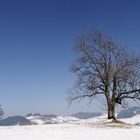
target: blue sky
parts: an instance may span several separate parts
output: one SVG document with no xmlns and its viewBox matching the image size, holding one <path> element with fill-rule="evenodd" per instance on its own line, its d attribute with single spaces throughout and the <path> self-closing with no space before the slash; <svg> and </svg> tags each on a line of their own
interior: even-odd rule
<svg viewBox="0 0 140 140">
<path fill-rule="evenodd" d="M 14 114 L 22 115 L 31 112 L 67 114 L 79 111 L 93 111 L 102 110 L 102 107 L 99 107 L 97 101 L 89 106 L 88 102 L 73 105 L 68 109 L 65 99 L 66 95 L 66 90 L 70 88 L 73 84 L 75 79 L 74 75 L 69 72 L 69 67 L 72 63 L 75 57 L 75 55 L 72 49 L 76 38 L 80 32 L 90 30 L 94 28 L 97 28 L 102 30 L 116 41 L 126 47 L 131 51 L 138 52 L 140 51 L 140 43 L 139 39 L 140 35 L 140 4 L 139 0 L 105 0 L 45 0 L 47 1 L 39 0 L 0 0 L 0 103 L 5 111 L 5 115 L 16 115 Z"/>
</svg>

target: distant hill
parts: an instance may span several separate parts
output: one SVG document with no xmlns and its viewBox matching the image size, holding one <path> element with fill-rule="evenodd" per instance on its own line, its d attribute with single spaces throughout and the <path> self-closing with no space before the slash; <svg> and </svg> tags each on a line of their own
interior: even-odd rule
<svg viewBox="0 0 140 140">
<path fill-rule="evenodd" d="M 35 116 L 42 118 L 40 117 L 45 118 L 47 119 L 48 118 L 56 118 L 58 116 L 53 114 L 48 114 L 42 115 L 39 113 L 28 113 L 26 116 L 26 117 Z"/>
<path fill-rule="evenodd" d="M 90 112 L 80 112 L 70 115 L 80 119 L 87 119 L 95 117 L 100 116 L 103 114 L 99 112 L 88 113 Z"/>
<path fill-rule="evenodd" d="M 22 116 L 13 116 L 11 117 L 10 117 L 0 120 L 0 126 L 6 126 L 19 125 L 31 125 L 31 124 L 30 120 L 29 120 Z"/>
<path fill-rule="evenodd" d="M 79 119 L 72 116 L 59 116 L 51 114 L 42 115 L 38 113 L 33 114 L 31 113 L 30 113 L 26 115 L 26 119 L 31 120 L 29 121 L 33 124 L 51 124 L 66 123 L 76 121 L 80 120 Z"/>
<path fill-rule="evenodd" d="M 56 115 L 52 114 L 47 114 L 43 115 L 39 113 L 29 113 L 26 115 L 26 119 L 31 120 L 29 121 L 33 124 L 50 124 L 59 123 L 60 121 L 61 120 L 57 118 L 60 118 Z"/>
<path fill-rule="evenodd" d="M 136 106 L 125 110 L 120 111 L 120 113 L 118 113 L 117 117 L 118 119 L 125 118 L 129 118 L 133 117 L 137 115 L 140 115 L 140 107 Z"/>
</svg>

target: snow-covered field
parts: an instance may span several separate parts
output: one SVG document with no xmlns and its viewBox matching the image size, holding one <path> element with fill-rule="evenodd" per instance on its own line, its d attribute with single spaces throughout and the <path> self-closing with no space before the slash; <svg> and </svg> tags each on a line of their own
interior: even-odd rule
<svg viewBox="0 0 140 140">
<path fill-rule="evenodd" d="M 133 128 L 129 129 L 119 128 L 98 128 L 90 126 L 81 125 L 69 124 L 48 124 L 50 125 L 46 125 L 26 126 L 20 126 L 4 127 L 0 127 L 0 139 L 3 140 L 94 140 L 118 140 L 139 140 L 140 138 L 140 128 Z"/>
<path fill-rule="evenodd" d="M 140 138 L 140 126 L 122 127 L 105 127 L 107 126 L 101 127 L 97 126 L 97 123 L 88 123 L 82 122 L 83 123 L 71 124 L 70 123 L 58 124 L 35 125 L 25 126 L 11 126 L 5 127 L 7 126 L 1 126 L 0 129 L 0 139 L 3 140 L 139 140 Z M 96 121 L 97 122 L 97 119 L 95 119 Z"/>
</svg>

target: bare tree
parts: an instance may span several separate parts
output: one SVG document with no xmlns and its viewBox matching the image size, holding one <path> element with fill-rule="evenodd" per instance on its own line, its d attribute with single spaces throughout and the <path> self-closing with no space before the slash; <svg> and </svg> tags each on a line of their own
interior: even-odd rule
<svg viewBox="0 0 140 140">
<path fill-rule="evenodd" d="M 2 119 L 4 114 L 4 112 L 2 108 L 1 109 L 1 104 L 0 106 L 0 119 Z"/>
<path fill-rule="evenodd" d="M 75 63 L 71 66 L 71 71 L 77 74 L 77 80 L 74 87 L 68 92 L 68 100 L 71 104 L 74 100 L 78 99 L 82 99 L 88 96 L 90 100 L 94 99 L 98 94 L 100 98 L 102 96 L 105 98 L 107 106 L 108 114 L 108 119 L 112 119 L 111 118 L 115 119 L 115 110 L 116 104 L 120 104 L 121 105 L 125 104 L 127 99 L 140 100 L 140 59 L 135 55 L 131 55 L 123 48 L 116 43 L 110 38 L 105 36 L 102 31 L 95 30 L 88 34 L 83 33 L 79 38 L 75 46 L 75 51 L 77 52 L 77 56 L 78 56 Z"/>
</svg>

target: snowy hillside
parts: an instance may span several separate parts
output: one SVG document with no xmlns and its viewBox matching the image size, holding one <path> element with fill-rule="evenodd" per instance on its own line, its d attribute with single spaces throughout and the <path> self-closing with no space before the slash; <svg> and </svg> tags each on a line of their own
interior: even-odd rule
<svg viewBox="0 0 140 140">
<path fill-rule="evenodd" d="M 72 116 L 59 116 L 47 118 L 40 115 L 41 116 L 34 116 L 26 117 L 26 119 L 30 120 L 31 124 L 58 124 L 68 123 L 71 124 L 88 124 L 101 125 L 105 123 L 112 122 L 109 120 L 107 120 L 107 114 L 102 114 L 102 115 L 94 117 L 83 119 L 82 119 Z M 126 123 L 134 125 L 140 125 L 140 114 L 136 113 L 133 117 L 129 118 L 130 117 L 125 116 L 125 118 L 118 118 L 118 120 L 123 122 Z M 84 116 L 80 117 L 82 118 Z"/>
<path fill-rule="evenodd" d="M 37 124 L 39 125 L 35 125 L 19 126 L 18 125 L 12 126 L 0 126 L 0 139 L 3 140 L 87 140 L 112 140 L 113 137 L 113 140 L 139 140 L 140 136 L 140 115 L 136 115 L 131 118 L 123 118 L 118 120 L 122 121 L 127 123 L 129 124 L 121 123 L 113 123 L 109 120 L 105 119 L 108 117 L 105 115 L 99 116 L 87 119 L 79 119 L 75 117 L 71 116 L 47 116 L 45 117 L 41 115 L 35 114 L 36 115 L 32 115 L 25 117 L 33 124 Z M 138 124 L 136 125 L 130 125 L 132 124 Z"/>
<path fill-rule="evenodd" d="M 107 120 L 107 116 L 106 114 L 104 115 L 100 113 L 95 113 L 82 112 L 74 114 L 71 116 L 66 116 L 48 115 L 42 115 L 38 113 L 33 114 L 31 113 L 27 115 L 25 116 L 27 117 L 19 116 L 15 116 L 6 118 L 2 120 L 0 120 L 0 126 L 4 126 L 19 125 L 37 125 L 54 124 L 70 123 L 73 124 L 88 124 L 101 125 L 108 122 L 110 120 Z M 119 120 L 129 124 L 133 124 L 140 125 L 140 108 L 138 107 L 134 107 L 129 109 L 121 111 L 118 115 L 116 115 L 118 119 Z"/>
<path fill-rule="evenodd" d="M 40 116 L 36 115 L 34 115 L 32 116 L 26 117 L 26 119 L 30 120 L 31 124 L 39 124 L 37 125 L 42 124 L 52 124 L 67 123 L 72 123 L 78 121 L 79 119 L 75 117 L 71 116 L 62 116 L 48 117 L 50 118 L 46 117 L 39 115 Z"/>
<path fill-rule="evenodd" d="M 87 119 L 95 117 L 100 116 L 103 114 L 99 112 L 92 112 L 94 113 L 86 112 L 80 112 L 70 115 L 80 119 Z"/>
<path fill-rule="evenodd" d="M 33 123 L 29 122 L 31 121 L 22 116 L 13 116 L 0 120 L 0 126 L 7 126 L 20 125 L 30 125 Z"/>
<path fill-rule="evenodd" d="M 136 106 L 133 107 L 120 111 L 117 116 L 118 119 L 125 118 L 131 118 L 135 116 L 140 115 L 140 107 Z"/>
<path fill-rule="evenodd" d="M 126 123 L 131 124 L 139 125 L 140 127 L 140 114 L 138 115 L 136 115 L 130 118 L 128 118 L 118 119 Z"/>
</svg>

